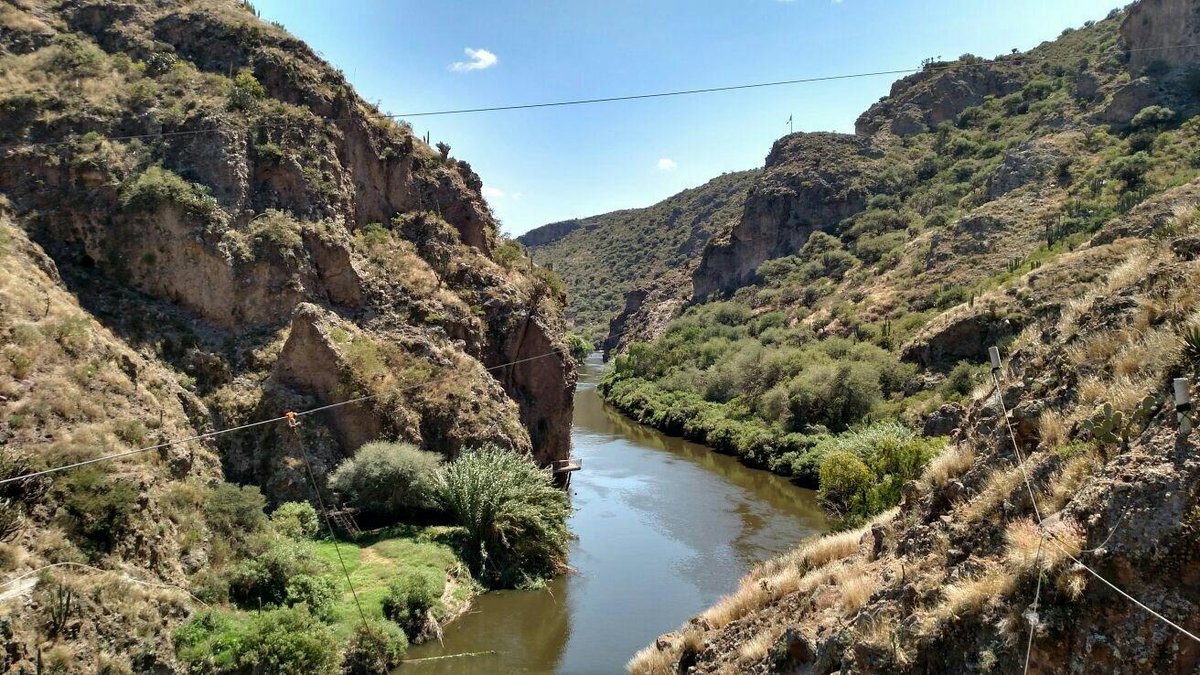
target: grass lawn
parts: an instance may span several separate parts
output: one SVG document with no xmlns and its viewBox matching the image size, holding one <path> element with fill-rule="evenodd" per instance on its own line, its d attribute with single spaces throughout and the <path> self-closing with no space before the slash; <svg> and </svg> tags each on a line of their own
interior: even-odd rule
<svg viewBox="0 0 1200 675">
<path fill-rule="evenodd" d="M 338 540 L 337 545 L 364 611 L 370 617 L 382 617 L 382 603 L 392 579 L 404 569 L 416 569 L 428 574 L 439 576 L 446 581 L 446 590 L 443 594 L 443 614 L 453 614 L 474 595 L 475 586 L 450 546 L 437 540 L 448 528 L 403 526 L 365 534 L 356 542 Z M 335 606 L 334 630 L 341 638 L 349 637 L 359 620 L 354 598 L 347 584 L 332 539 L 315 542 L 318 555 L 330 563 L 331 574 L 343 595 Z"/>
</svg>

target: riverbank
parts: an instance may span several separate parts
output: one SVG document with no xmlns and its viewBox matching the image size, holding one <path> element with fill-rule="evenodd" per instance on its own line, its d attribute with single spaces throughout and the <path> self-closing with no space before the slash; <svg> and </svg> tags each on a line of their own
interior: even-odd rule
<svg viewBox="0 0 1200 675">
<path fill-rule="evenodd" d="M 813 493 L 771 473 L 748 468 L 733 458 L 631 421 L 601 400 L 595 389 L 604 369 L 597 354 L 582 367 L 576 398 L 572 435 L 574 453 L 584 460 L 584 470 L 572 477 L 573 514 L 568 524 L 575 535 L 568 558 L 574 573 L 551 580 L 541 590 L 487 592 L 476 597 L 469 611 L 445 628 L 443 639 L 411 647 L 404 672 L 434 673 L 515 672 L 620 672 L 629 658 L 643 645 L 729 593 L 753 567 L 828 529 L 826 518 Z M 475 656 L 422 662 L 416 659 L 464 653 Z"/>
</svg>

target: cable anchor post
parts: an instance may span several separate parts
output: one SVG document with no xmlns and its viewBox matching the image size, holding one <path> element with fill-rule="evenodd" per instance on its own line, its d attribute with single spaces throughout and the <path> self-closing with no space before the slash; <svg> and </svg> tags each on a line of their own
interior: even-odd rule
<svg viewBox="0 0 1200 675">
<path fill-rule="evenodd" d="M 1190 432 L 1192 428 L 1192 422 L 1189 414 L 1192 410 L 1192 403 L 1190 397 L 1189 383 L 1187 378 L 1175 378 L 1173 381 L 1174 395 L 1174 406 L 1177 414 L 1178 432 L 1180 438 L 1186 437 Z"/>
</svg>

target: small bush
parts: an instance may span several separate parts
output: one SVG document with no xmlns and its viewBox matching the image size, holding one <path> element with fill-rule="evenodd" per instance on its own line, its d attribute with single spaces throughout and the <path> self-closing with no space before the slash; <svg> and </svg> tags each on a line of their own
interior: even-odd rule
<svg viewBox="0 0 1200 675">
<path fill-rule="evenodd" d="M 966 361 L 960 361 L 948 374 L 945 380 L 940 387 L 945 397 L 952 400 L 959 399 L 969 394 L 980 381 L 982 366 L 976 365 Z"/>
<path fill-rule="evenodd" d="M 297 581 L 301 576 L 318 577 L 327 571 L 327 564 L 318 557 L 310 544 L 285 540 L 281 540 L 272 544 L 261 554 L 244 560 L 233 567 L 229 574 L 229 591 L 231 600 L 245 609 L 273 606 L 289 606 L 303 602 L 320 602 L 325 589 L 319 587 L 321 582 Z M 313 613 L 321 613 L 322 607 L 313 608 Z"/>
<path fill-rule="evenodd" d="M 281 505 L 271 516 L 271 522 L 276 532 L 293 539 L 306 539 L 314 537 L 319 529 L 319 521 L 315 510 L 309 502 L 289 502 Z"/>
<path fill-rule="evenodd" d="M 524 256 L 524 252 L 520 243 L 515 240 L 506 239 L 493 250 L 493 259 L 499 264 L 507 269 L 512 269 Z"/>
<path fill-rule="evenodd" d="M 341 648 L 332 631 L 302 608 L 273 610 L 249 615 L 218 610 L 206 610 L 198 614 L 175 632 L 176 654 L 189 673 L 217 673 L 221 674 L 270 673 L 281 675 L 302 675 L 337 672 L 341 659 Z"/>
<path fill-rule="evenodd" d="M 119 195 L 119 200 L 123 209 L 130 211 L 151 212 L 163 206 L 173 205 L 183 209 L 190 214 L 203 217 L 213 215 L 218 209 L 216 201 L 210 196 L 205 188 L 187 181 L 171 171 L 157 165 L 150 167 L 145 171 L 122 185 Z"/>
<path fill-rule="evenodd" d="M 402 572 L 391 584 L 382 605 L 383 615 L 399 626 L 411 640 L 421 634 L 426 624 L 429 611 L 438 603 L 442 590 L 440 580 L 436 580 L 429 574 L 419 570 L 408 569 Z"/>
<path fill-rule="evenodd" d="M 571 509 L 566 493 L 555 486 L 549 471 L 538 468 L 531 458 L 488 445 L 480 450 L 467 452 L 440 470 L 437 475 L 437 496 L 442 505 L 466 531 L 464 558 L 481 581 L 492 586 L 515 586 L 548 576 L 559 570 L 565 561 L 569 537 L 566 521 Z"/>
<path fill-rule="evenodd" d="M 389 672 L 401 665 L 401 661 L 408 647 L 408 639 L 404 632 L 394 625 L 384 621 L 374 620 L 365 625 L 359 624 L 346 649 L 343 672 L 349 675 L 373 675 Z"/>
<path fill-rule="evenodd" d="M 386 519 L 394 519 L 433 507 L 433 477 L 442 460 L 438 454 L 423 451 L 409 444 L 377 441 L 363 445 L 355 455 L 342 463 L 330 476 L 329 486 L 344 499 L 365 514 Z"/>
<path fill-rule="evenodd" d="M 1176 119 L 1176 113 L 1171 109 L 1166 107 L 1155 105 L 1142 108 L 1130 121 L 1130 126 L 1135 129 L 1152 128 L 1157 128 L 1168 125 Z"/>
<path fill-rule="evenodd" d="M 83 538 L 95 548 L 105 552 L 110 551 L 116 542 L 123 538 L 131 525 L 138 506 L 138 491 L 130 482 L 112 479 L 98 469 L 86 467 L 69 474 L 61 483 L 62 501 L 72 531 Z"/>
<path fill-rule="evenodd" d="M 839 449 L 827 455 L 821 463 L 819 475 L 820 479 L 820 488 L 819 493 L 822 499 L 839 507 L 844 511 L 850 511 L 853 504 L 863 499 L 873 480 L 873 474 L 870 469 L 858 456 L 851 452 Z"/>
<path fill-rule="evenodd" d="M 577 333 L 568 332 L 565 339 L 569 352 L 576 363 L 582 363 L 593 350 L 595 346 L 585 337 Z"/>
<path fill-rule="evenodd" d="M 228 483 L 221 483 L 210 490 L 204 502 L 203 511 L 210 528 L 237 541 L 241 541 L 265 528 L 268 521 L 264 512 L 266 501 L 257 486 L 239 486 Z"/>
<path fill-rule="evenodd" d="M 230 96 L 230 105 L 237 109 L 247 109 L 256 105 L 258 101 L 266 97 L 266 90 L 249 69 L 242 69 L 236 74 Z"/>
</svg>

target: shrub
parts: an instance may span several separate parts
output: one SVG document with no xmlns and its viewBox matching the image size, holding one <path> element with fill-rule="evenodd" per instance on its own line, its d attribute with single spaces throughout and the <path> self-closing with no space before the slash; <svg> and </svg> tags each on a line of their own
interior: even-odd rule
<svg viewBox="0 0 1200 675">
<path fill-rule="evenodd" d="M 234 84 L 230 96 L 230 106 L 239 109 L 247 109 L 253 107 L 260 100 L 266 96 L 266 90 L 249 69 L 241 69 L 234 78 Z"/>
<path fill-rule="evenodd" d="M 569 352 L 576 363 L 582 363 L 593 350 L 594 346 L 585 336 L 570 331 L 565 338 Z"/>
<path fill-rule="evenodd" d="M 434 579 L 431 574 L 420 570 L 409 569 L 403 571 L 390 585 L 382 606 L 383 615 L 399 626 L 409 638 L 415 638 L 421 634 L 426 624 L 428 613 L 439 601 L 443 584 L 441 579 Z"/>
<path fill-rule="evenodd" d="M 960 361 L 948 374 L 945 380 L 941 385 L 941 389 L 945 397 L 949 399 L 958 399 L 969 394 L 980 380 L 981 366 L 965 361 Z"/>
<path fill-rule="evenodd" d="M 349 675 L 372 675 L 389 672 L 401 665 L 401 660 L 408 648 L 408 639 L 404 632 L 394 625 L 384 621 L 372 620 L 367 625 L 359 624 L 347 647 L 344 659 L 343 672 Z"/>
<path fill-rule="evenodd" d="M 409 444 L 378 441 L 364 444 L 354 456 L 344 461 L 330 476 L 329 487 L 365 514 L 382 518 L 393 519 L 429 508 L 433 505 L 432 480 L 442 458 L 437 454 L 423 451 Z"/>
<path fill-rule="evenodd" d="M 93 547 L 105 552 L 110 551 L 115 543 L 124 537 L 137 510 L 138 492 L 131 482 L 111 479 L 98 469 L 85 467 L 68 475 L 62 482 L 63 504 L 72 531 L 86 539 Z"/>
<path fill-rule="evenodd" d="M 862 500 L 873 480 L 873 474 L 868 466 L 854 453 L 844 450 L 837 450 L 826 455 L 820 465 L 819 475 L 820 485 L 819 493 L 822 499 L 843 511 L 849 511 L 855 503 Z"/>
<path fill-rule="evenodd" d="M 565 523 L 571 508 L 566 493 L 555 486 L 549 471 L 537 468 L 532 458 L 491 446 L 464 454 L 437 473 L 437 494 L 442 505 L 466 531 L 464 557 L 478 578 L 491 586 L 514 586 L 550 575 L 562 566 L 566 557 L 569 534 Z"/>
<path fill-rule="evenodd" d="M 339 643 L 330 629 L 302 609 L 281 609 L 249 615 L 218 610 L 206 610 L 199 613 L 177 630 L 174 637 L 177 656 L 190 673 L 270 673 L 282 675 L 301 675 L 336 672 L 341 660 Z"/>
<path fill-rule="evenodd" d="M 229 576 L 230 599 L 245 609 L 256 609 L 260 607 L 290 605 L 315 599 L 319 602 L 323 590 L 317 587 L 317 582 L 295 581 L 302 576 L 317 577 L 327 570 L 327 564 L 318 557 L 310 544 L 285 540 L 275 542 L 260 554 L 242 561 L 231 570 Z"/>
<path fill-rule="evenodd" d="M 329 576 L 314 576 L 310 574 L 298 574 L 287 580 L 285 603 L 289 607 L 304 604 L 313 615 L 326 622 L 331 621 L 334 617 L 333 611 L 335 603 L 339 597 L 337 585 Z"/>
<path fill-rule="evenodd" d="M 1135 129 L 1150 128 L 1158 128 L 1169 124 L 1175 119 L 1176 115 L 1172 109 L 1163 106 L 1153 105 L 1141 109 L 1130 121 L 1130 126 Z"/>
<path fill-rule="evenodd" d="M 1144 174 L 1151 168 L 1151 159 L 1143 150 L 1133 154 L 1119 157 L 1110 163 L 1110 171 L 1112 176 L 1122 181 L 1129 187 L 1135 187 L 1141 184 Z"/>
<path fill-rule="evenodd" d="M 289 502 L 281 505 L 271 516 L 271 521 L 276 532 L 293 539 L 304 539 L 311 538 L 316 535 L 319 529 L 319 521 L 315 510 L 309 502 Z"/>
<path fill-rule="evenodd" d="M 524 254 L 521 244 L 515 240 L 505 239 L 493 250 L 493 259 L 499 264 L 507 269 L 513 269 L 516 264 L 523 258 Z"/>
<path fill-rule="evenodd" d="M 265 527 L 267 520 L 264 512 L 266 501 L 257 486 L 239 486 L 228 483 L 221 483 L 210 490 L 204 502 L 203 510 L 210 529 L 240 542 L 250 535 L 259 532 Z"/>
<path fill-rule="evenodd" d="M 843 429 L 865 416 L 882 397 L 878 371 L 867 364 L 855 362 L 836 363 L 815 365 L 805 369 L 798 377 L 789 383 L 790 412 L 793 420 L 793 426 L 820 424 L 832 429 Z"/>
<path fill-rule="evenodd" d="M 157 165 L 150 167 L 122 185 L 119 195 L 119 202 L 124 210 L 151 212 L 162 206 L 173 205 L 181 208 L 192 215 L 209 216 L 215 213 L 218 208 L 216 202 L 203 187 L 189 182 L 171 171 Z"/>
</svg>

